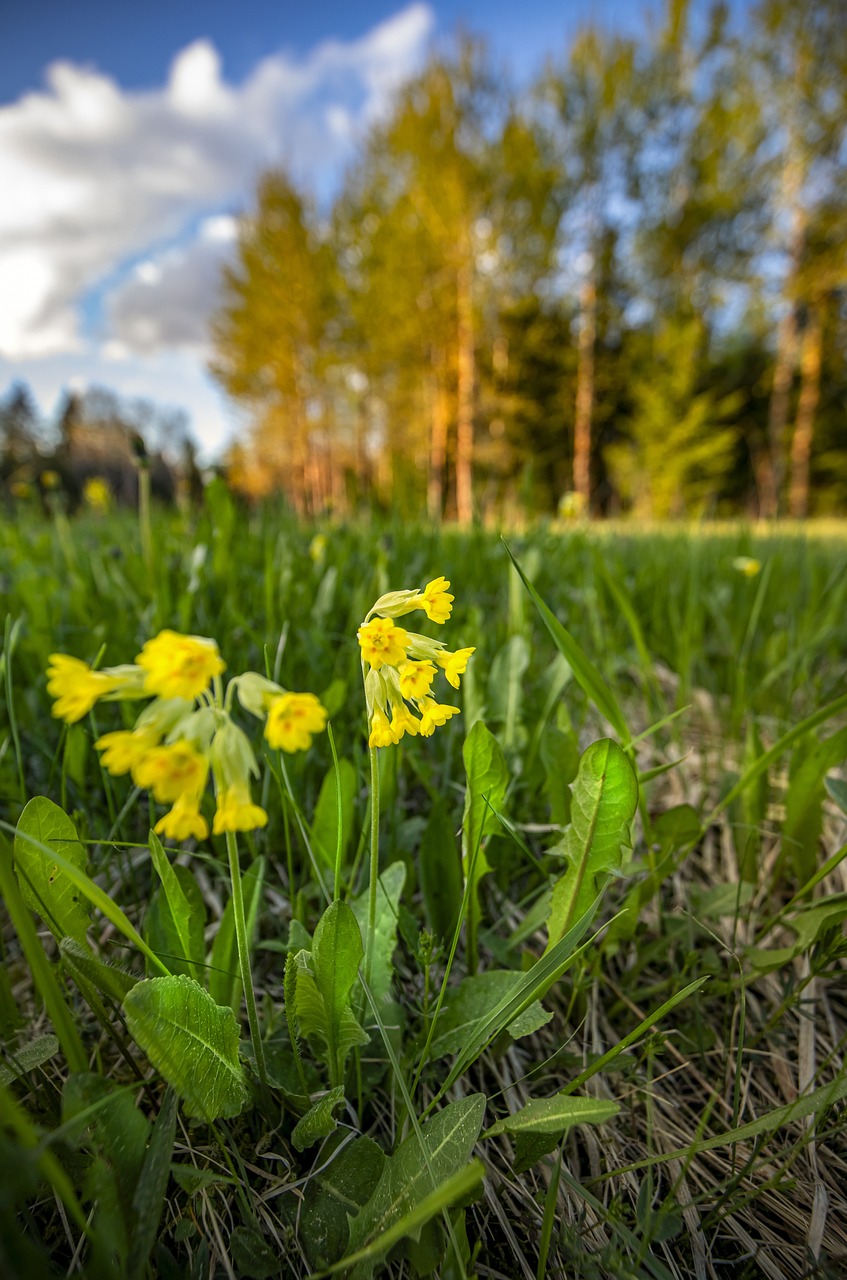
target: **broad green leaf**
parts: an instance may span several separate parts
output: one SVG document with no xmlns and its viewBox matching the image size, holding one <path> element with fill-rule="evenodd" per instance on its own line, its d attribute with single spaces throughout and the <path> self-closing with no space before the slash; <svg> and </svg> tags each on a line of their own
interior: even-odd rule
<svg viewBox="0 0 847 1280">
<path fill-rule="evenodd" d="M 462 878 L 461 861 L 452 822 L 442 795 L 435 795 L 421 840 L 418 870 L 418 876 L 423 896 L 424 909 L 429 927 L 439 939 L 451 939 L 458 919 L 462 898 Z"/>
<path fill-rule="evenodd" d="M 86 1072 L 72 1075 L 65 1082 L 62 1095 L 62 1119 L 68 1141 L 99 1156 L 104 1165 L 103 1176 L 111 1185 L 112 1199 L 109 1207 L 120 1220 L 120 1231 L 116 1232 L 114 1223 L 110 1225 L 110 1238 L 119 1251 L 125 1266 L 134 1229 L 135 1216 L 133 1202 L 145 1157 L 150 1127 L 145 1117 L 135 1104 L 134 1091 L 119 1087 L 97 1074 Z M 100 1222 L 95 1217 L 95 1225 L 99 1228 Z"/>
<path fill-rule="evenodd" d="M 349 1235 L 349 1217 L 365 1204 L 374 1192 L 386 1159 L 385 1153 L 372 1139 L 362 1136 L 345 1145 L 338 1153 L 321 1161 L 322 1169 L 309 1179 L 297 1208 L 300 1241 L 313 1268 L 325 1267 L 344 1257 Z"/>
<path fill-rule="evenodd" d="M 824 781 L 826 790 L 832 799 L 838 806 L 844 814 L 847 814 L 847 782 L 832 775 L 826 777 Z"/>
<path fill-rule="evenodd" d="M 484 836 L 501 830 L 496 814 L 503 806 L 509 779 L 508 771 L 502 749 L 482 720 L 478 720 L 470 730 L 463 747 L 463 758 L 467 777 L 462 832 L 462 858 L 465 877 L 470 877 L 470 890 L 467 909 L 469 965 L 476 966 L 476 940 L 481 911 L 478 893 L 478 887 L 482 877 L 490 871 L 491 867 L 485 855 Z"/>
<path fill-rule="evenodd" d="M 128 1280 L 142 1280 L 157 1234 L 164 1204 L 174 1146 L 177 1116 L 177 1099 L 174 1091 L 170 1088 L 165 1095 L 155 1123 L 133 1198 L 134 1228 L 128 1266 Z M 153 979 L 160 982 L 175 981 L 180 979 Z"/>
<path fill-rule="evenodd" d="M 489 713 L 492 719 L 503 726 L 502 740 L 505 751 L 514 751 L 520 744 L 521 728 L 521 711 L 525 674 L 529 666 L 530 658 L 528 642 L 522 634 L 512 635 L 492 660 L 489 681 Z"/>
<path fill-rule="evenodd" d="M 814 873 L 823 821 L 822 811 L 825 794 L 825 778 L 830 769 L 843 763 L 847 755 L 847 726 L 822 741 L 817 741 L 812 734 L 798 744 L 793 755 L 789 772 L 789 784 L 785 798 L 785 819 L 782 836 L 783 846 L 800 880 L 805 881 Z"/>
<path fill-rule="evenodd" d="M 123 1006 L 129 1030 L 152 1064 L 173 1088 L 184 1104 L 187 1115 L 207 1120 L 239 1114 L 249 1099 L 239 1058 L 239 1030 L 231 1008 L 218 1006 L 192 978 L 180 976 L 142 980 L 126 994 Z"/>
<path fill-rule="evenodd" d="M 87 947 L 70 938 L 65 938 L 61 940 L 59 949 L 65 969 L 77 983 L 81 980 L 92 984 L 103 994 L 120 1004 L 129 990 L 137 983 L 138 979 L 121 968 L 108 963 L 97 956 Z"/>
<path fill-rule="evenodd" d="M 570 788 L 577 775 L 579 760 L 579 750 L 576 735 L 573 731 L 567 732 L 549 723 L 544 729 L 540 743 L 540 752 L 545 774 L 544 791 L 549 801 L 551 822 L 563 826 L 570 822 L 571 798 Z"/>
<path fill-rule="evenodd" d="M 227 903 L 214 940 L 210 957 L 208 986 L 210 994 L 217 1004 L 230 1006 L 237 1015 L 241 1005 L 242 986 L 238 958 L 233 903 L 231 898 Z M 266 863 L 264 857 L 258 857 L 242 876 L 242 885 L 248 942 L 254 940 L 259 913 Z"/>
<path fill-rule="evenodd" d="M 323 1000 L 326 1016 L 327 1053 L 332 1085 L 342 1084 L 344 1067 L 348 1046 L 341 1041 L 350 1033 L 349 1019 L 353 1017 L 349 1009 L 350 993 L 358 978 L 358 969 L 364 954 L 359 925 L 351 906 L 336 900 L 325 911 L 315 930 L 311 955 L 314 978 L 317 989 Z"/>
<path fill-rule="evenodd" d="M 0 1065 L 0 1085 L 8 1085 L 20 1078 L 28 1072 L 41 1066 L 59 1052 L 59 1039 L 53 1034 L 45 1034 L 37 1037 L 27 1044 L 14 1049 L 6 1047 L 3 1054 L 4 1060 Z"/>
<path fill-rule="evenodd" d="M 302 1152 L 330 1134 L 335 1130 L 337 1123 L 334 1113 L 344 1104 L 345 1098 L 343 1086 L 337 1086 L 313 1104 L 307 1112 L 300 1119 L 292 1132 L 291 1141 L 297 1151 Z"/>
<path fill-rule="evenodd" d="M 87 860 L 84 848 L 79 842 L 75 826 L 62 809 L 45 797 L 38 796 L 30 800 L 25 807 L 18 822 L 14 843 L 15 868 L 24 902 L 42 917 L 58 941 L 67 935 L 85 944 L 89 920 L 87 907 L 76 886 L 57 862 L 51 861 L 39 844 L 59 853 L 80 871 L 85 872 Z"/>
<path fill-rule="evenodd" d="M 631 737 L 625 719 L 612 690 L 607 684 L 598 670 L 573 637 L 558 620 L 542 599 L 507 546 L 507 551 L 556 646 L 573 671 L 574 676 L 590 700 L 610 724 L 625 744 L 629 743 Z"/>
<path fill-rule="evenodd" d="M 393 957 L 397 942 L 397 928 L 400 899 L 405 881 L 406 869 L 402 862 L 396 862 L 380 873 L 377 888 L 377 902 L 373 956 L 370 984 L 371 993 L 379 1003 L 389 995 L 394 970 Z M 351 905 L 363 937 L 367 929 L 369 909 L 368 899 L 370 891 L 366 890 Z"/>
<path fill-rule="evenodd" d="M 556 850 L 567 859 L 567 867 L 554 887 L 548 924 L 548 950 L 559 941 L 572 924 L 587 912 L 608 881 L 609 875 L 621 868 L 622 848 L 630 846 L 630 829 L 638 801 L 638 784 L 632 764 L 622 749 L 612 739 L 602 739 L 588 747 L 581 757 L 579 771 L 572 790 L 571 822 Z"/>
<path fill-rule="evenodd" d="M 487 1138 L 505 1132 L 562 1136 L 571 1126 L 578 1124 L 602 1124 L 620 1112 L 620 1107 L 615 1101 L 569 1096 L 562 1093 L 548 1099 L 533 1099 L 517 1112 L 496 1122 L 483 1136 Z"/>
<path fill-rule="evenodd" d="M 387 1243 L 385 1237 L 442 1185 L 466 1168 L 481 1128 L 486 1101 L 484 1095 L 476 1094 L 451 1103 L 422 1126 L 420 1137 L 414 1131 L 386 1161 L 374 1193 L 357 1215 L 351 1219 L 346 1260 L 380 1241 L 380 1247 L 360 1263 L 354 1275 L 364 1277 L 370 1276 L 378 1259 L 404 1234 L 417 1235 L 424 1220 L 414 1219 Z M 440 1200 L 435 1211 L 450 1201 Z"/>
<path fill-rule="evenodd" d="M 174 973 L 186 973 L 200 981 L 205 957 L 204 933 L 206 910 L 201 891 L 189 869 L 181 866 L 174 867 L 170 862 L 160 841 L 154 831 L 149 832 L 149 845 L 152 862 L 160 879 L 164 896 L 165 914 L 169 915 L 179 946 L 177 963 L 167 962 Z M 148 942 L 157 950 L 148 933 Z"/>
<path fill-rule="evenodd" d="M 0 833 L 0 896 L 17 934 L 37 991 L 43 1001 L 61 1045 L 71 1071 L 87 1071 L 88 1057 L 82 1042 L 75 1018 L 68 1006 L 66 995 L 46 954 L 37 933 L 31 912 L 25 903 L 13 870 L 12 847 Z M 51 1170 L 51 1181 L 56 1185 L 54 1162 L 48 1160 Z M 0 1085 L 0 1103 L 3 1098 L 3 1091 Z"/>
<path fill-rule="evenodd" d="M 266 1280 L 280 1274 L 280 1259 L 278 1254 L 256 1229 L 239 1226 L 234 1229 L 230 1238 L 230 1246 L 239 1277 L 244 1277 L 248 1280 Z"/>
<path fill-rule="evenodd" d="M 437 1023 L 437 1028 L 430 1050 L 430 1057 L 434 1059 L 459 1052 L 466 1043 L 469 1035 L 477 1025 L 520 986 L 525 975 L 518 972 L 505 970 L 492 970 L 465 978 L 458 987 L 448 992 Z M 536 1001 L 517 1018 L 502 1027 L 516 1038 L 528 1034 L 546 1024 L 552 1016 Z"/>
<path fill-rule="evenodd" d="M 359 1024 L 349 1006 L 345 1006 L 334 1025 L 310 967 L 311 957 L 309 953 L 301 951 L 294 958 L 294 965 L 286 976 L 286 988 L 294 990 L 294 1005 L 299 1032 L 317 1045 L 319 1054 L 328 1067 L 332 1084 L 341 1083 L 347 1056 L 354 1046 L 367 1043 L 370 1037 Z"/>
<path fill-rule="evenodd" d="M 154 890 L 144 917 L 144 936 L 152 951 L 176 974 L 184 974 L 199 981 L 205 974 L 203 963 L 205 953 L 204 930 L 206 910 L 201 891 L 191 871 L 184 866 L 169 867 L 171 892 L 161 885 Z M 174 909 L 182 913 L 180 922 L 173 915 Z M 151 967 L 148 962 L 148 975 Z"/>
<path fill-rule="evenodd" d="M 312 824 L 312 844 L 314 851 L 329 869 L 335 868 L 338 834 L 338 805 L 336 771 L 333 766 L 327 773 L 321 786 Z M 341 758 L 338 767 L 338 782 L 341 792 L 342 866 L 345 860 L 353 829 L 354 801 L 358 784 L 356 770 L 350 761 Z"/>
</svg>

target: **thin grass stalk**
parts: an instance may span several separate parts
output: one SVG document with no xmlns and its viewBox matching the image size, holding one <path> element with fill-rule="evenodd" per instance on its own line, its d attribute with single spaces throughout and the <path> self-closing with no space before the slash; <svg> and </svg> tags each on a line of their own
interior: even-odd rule
<svg viewBox="0 0 847 1280">
<path fill-rule="evenodd" d="M 366 942 L 365 969 L 365 985 L 370 985 L 375 939 L 377 904 L 377 892 L 379 873 L 379 810 L 380 806 L 379 775 L 377 748 L 369 746 L 370 768 L 370 798 L 371 810 L 370 833 L 370 863 L 368 917 L 368 930 Z"/>
<path fill-rule="evenodd" d="M 234 832 L 226 831 L 226 838 L 232 893 L 233 913 L 242 986 L 247 1007 L 249 1025 L 257 1072 L 263 1096 L 268 1097 L 268 1081 L 264 1050 L 261 1038 L 249 953 L 249 944 L 245 914 L 237 842 Z"/>
</svg>

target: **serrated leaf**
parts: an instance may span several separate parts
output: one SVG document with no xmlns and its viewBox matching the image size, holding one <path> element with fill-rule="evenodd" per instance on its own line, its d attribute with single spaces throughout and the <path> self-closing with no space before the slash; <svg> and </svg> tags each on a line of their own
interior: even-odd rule
<svg viewBox="0 0 847 1280">
<path fill-rule="evenodd" d="M 632 764 L 618 744 L 609 738 L 593 743 L 582 755 L 576 780 L 572 789 L 571 822 L 555 852 L 562 854 L 567 862 L 566 870 L 554 886 L 548 923 L 548 950 L 557 943 L 575 921 L 582 918 L 605 886 L 611 873 L 621 868 L 622 847 L 629 847 L 631 842 L 631 823 L 638 804 L 638 783 Z"/>
<path fill-rule="evenodd" d="M 89 921 L 88 908 L 77 887 L 61 868 L 38 845 L 53 849 L 80 871 L 85 871 L 87 859 L 84 847 L 80 844 L 75 826 L 60 807 L 44 796 L 30 799 L 20 816 L 14 840 L 14 864 L 23 899 L 30 908 L 39 914 L 58 940 L 68 935 L 84 945 Z"/>
<path fill-rule="evenodd" d="M 242 986 L 237 951 L 237 943 L 233 902 L 231 898 L 227 903 L 213 943 L 209 965 L 208 989 L 210 994 L 217 1004 L 230 1006 L 237 1016 L 241 1004 Z M 253 944 L 259 913 L 266 863 L 264 857 L 258 857 L 242 876 L 242 887 L 247 930 L 248 944 Z"/>
<path fill-rule="evenodd" d="M 318 1141 L 328 1136 L 335 1130 L 337 1123 L 334 1112 L 343 1105 L 345 1098 L 343 1086 L 337 1086 L 313 1104 L 298 1122 L 292 1133 L 291 1141 L 297 1151 L 302 1152 Z"/>
<path fill-rule="evenodd" d="M 100 991 L 120 1005 L 129 990 L 137 983 L 138 979 L 121 968 L 108 963 L 97 956 L 86 946 L 82 945 L 72 938 L 62 938 L 59 948 L 64 966 L 69 974 L 77 981 L 81 979 L 94 985 Z"/>
<path fill-rule="evenodd" d="M 455 1175 L 465 1170 L 481 1128 L 486 1101 L 484 1095 L 476 1094 L 451 1103 L 422 1126 L 420 1138 L 413 1132 L 385 1162 L 377 1187 L 368 1202 L 351 1221 L 347 1252 L 349 1257 L 380 1240 L 428 1197 Z M 358 1277 L 370 1277 L 382 1251 L 378 1250 L 358 1265 L 354 1275 Z M 415 1235 L 424 1223 L 417 1221 L 409 1228 L 409 1234 Z"/>
<path fill-rule="evenodd" d="M 325 1002 L 310 968 L 311 953 L 299 952 L 294 958 L 296 966 L 294 981 L 294 1001 L 299 1032 L 310 1040 L 329 1069 L 331 1080 L 342 1073 L 347 1055 L 354 1046 L 368 1043 L 370 1037 L 360 1025 L 349 1007 L 345 1007 L 332 1030 Z M 334 1037 L 334 1052 L 330 1047 Z"/>
<path fill-rule="evenodd" d="M 212 1186 L 223 1185 L 236 1185 L 235 1180 L 230 1176 L 213 1169 L 199 1169 L 191 1165 L 176 1162 L 172 1162 L 170 1168 L 171 1174 L 179 1187 L 188 1194 L 193 1195 L 202 1190 Z"/>
<path fill-rule="evenodd" d="M 458 1053 L 467 1043 L 469 1036 L 483 1018 L 489 1015 L 521 986 L 525 976 L 519 972 L 504 970 L 492 970 L 466 978 L 455 988 L 448 992 L 437 1023 L 437 1028 L 429 1054 L 433 1060 L 446 1055 Z M 507 1030 L 516 1038 L 527 1034 L 548 1022 L 552 1016 L 536 1001 L 517 1018 L 504 1022 L 500 1030 Z M 520 1020 L 528 1016 L 526 1023 Z"/>
<path fill-rule="evenodd" d="M 180 976 L 142 980 L 126 995 L 123 1006 L 129 1030 L 152 1064 L 175 1090 L 185 1106 L 186 1114 L 209 1121 L 239 1114 L 249 1099 L 239 1058 L 239 1030 L 231 1008 L 218 1006 L 192 978 Z"/>
<path fill-rule="evenodd" d="M 399 904 L 406 876 L 406 868 L 402 862 L 396 862 L 380 873 L 377 886 L 377 902 L 372 966 L 370 984 L 371 994 L 378 1003 L 384 1001 L 390 992 L 393 973 L 393 955 L 396 948 Z M 361 895 L 352 901 L 351 906 L 363 937 L 368 927 L 369 903 L 369 891 L 365 890 Z"/>
<path fill-rule="evenodd" d="M 59 1041 L 55 1035 L 46 1034 L 35 1038 L 27 1044 L 13 1050 L 8 1048 L 4 1052 L 4 1063 L 0 1064 L 0 1085 L 5 1086 L 20 1078 L 28 1072 L 41 1066 L 59 1052 Z"/>
<path fill-rule="evenodd" d="M 483 1136 L 487 1138 L 504 1132 L 546 1135 L 561 1135 L 575 1124 L 602 1124 L 620 1112 L 620 1107 L 617 1103 L 609 1100 L 570 1096 L 563 1093 L 549 1099 L 533 1099 L 517 1112 L 496 1122 Z"/>
</svg>

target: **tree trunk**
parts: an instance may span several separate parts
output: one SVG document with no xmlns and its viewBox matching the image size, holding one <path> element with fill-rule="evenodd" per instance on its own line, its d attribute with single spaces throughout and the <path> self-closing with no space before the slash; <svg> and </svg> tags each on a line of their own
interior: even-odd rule
<svg viewBox="0 0 847 1280">
<path fill-rule="evenodd" d="M 591 490 L 590 468 L 591 460 L 592 426 L 594 399 L 594 357 L 596 334 L 596 317 L 597 305 L 596 286 L 592 270 L 583 282 L 580 293 L 581 312 L 578 345 L 578 366 L 575 411 L 573 471 L 573 489 L 580 499 L 582 509 L 585 514 L 590 512 Z"/>
<path fill-rule="evenodd" d="M 786 471 L 787 451 L 787 430 L 791 391 L 797 359 L 796 286 L 802 260 L 805 237 L 805 214 L 798 202 L 799 192 L 802 176 L 799 164 L 791 163 L 787 168 L 784 182 L 786 203 L 791 210 L 790 262 L 784 293 L 787 309 L 778 327 L 776 357 L 768 420 L 768 445 L 772 463 L 767 472 L 768 485 L 763 497 L 761 515 L 765 518 L 774 518 L 779 514 Z"/>
<path fill-rule="evenodd" d="M 441 521 L 443 514 L 443 494 L 447 447 L 448 413 L 445 388 L 442 381 L 437 374 L 433 374 L 430 380 L 429 391 L 431 427 L 430 436 L 430 452 L 427 494 L 427 508 L 430 519 Z"/>
<path fill-rule="evenodd" d="M 461 525 L 471 524 L 473 514 L 472 467 L 473 463 L 474 349 L 472 280 L 472 260 L 468 254 L 457 274 L 457 412 L 456 457 L 455 463 L 457 518 Z"/>
<path fill-rule="evenodd" d="M 810 306 L 806 327 L 803 336 L 800 362 L 801 372 L 801 385 L 791 451 L 791 473 L 789 497 L 789 510 L 792 518 L 804 518 L 808 515 L 810 457 L 816 411 L 819 404 L 823 338 L 822 307 L 818 304 Z"/>
</svg>

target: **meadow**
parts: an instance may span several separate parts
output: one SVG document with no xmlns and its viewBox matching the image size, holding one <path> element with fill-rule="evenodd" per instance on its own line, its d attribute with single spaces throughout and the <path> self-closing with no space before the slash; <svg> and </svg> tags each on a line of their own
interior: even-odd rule
<svg viewBox="0 0 847 1280">
<path fill-rule="evenodd" d="M 304 526 L 270 507 L 248 512 L 214 483 L 201 513 L 155 512 L 149 528 L 123 513 L 0 521 L 0 588 L 5 626 L 0 688 L 0 942 L 0 1270 L 4 1277 L 393 1277 L 782 1278 L 843 1276 L 847 1267 L 845 916 L 847 908 L 847 531 L 842 527 L 647 527 L 550 524 L 509 532 L 372 523 Z M 176 839 L 150 834 L 164 812 L 153 792 L 107 770 L 98 736 L 131 728 L 142 701 L 104 700 L 70 724 L 52 715 L 45 671 L 57 652 L 104 669 L 130 663 L 163 629 L 215 640 L 230 679 L 248 670 L 284 689 L 315 693 L 329 717 L 306 750 L 277 749 L 242 708 L 231 709 L 257 753 L 251 797 L 268 815 L 264 827 Z M 369 749 L 359 626 L 388 592 L 411 593 L 376 614 L 474 652 L 441 698 L 461 709 L 432 731 Z M 444 622 L 396 612 L 443 575 L 455 600 Z M 215 822 L 209 793 L 198 799 L 197 832 Z"/>
</svg>

